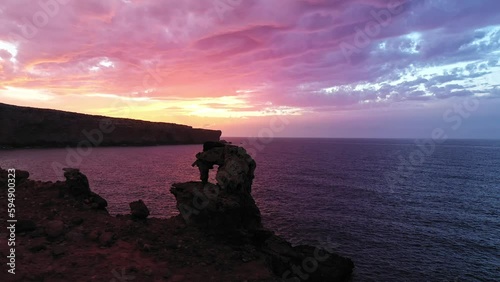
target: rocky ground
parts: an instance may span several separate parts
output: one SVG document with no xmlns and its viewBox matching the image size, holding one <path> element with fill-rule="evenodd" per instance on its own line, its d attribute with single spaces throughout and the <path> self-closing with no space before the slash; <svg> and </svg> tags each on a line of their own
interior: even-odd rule
<svg viewBox="0 0 500 282">
<path fill-rule="evenodd" d="M 106 210 L 92 208 L 91 201 L 81 201 L 70 196 L 60 196 L 60 188 L 64 186 L 62 182 L 55 183 L 24 180 L 16 188 L 16 219 L 21 220 L 16 227 L 16 264 L 15 275 L 7 273 L 8 267 L 3 263 L 0 281 L 205 281 L 277 281 L 266 263 L 264 255 L 257 252 L 253 246 L 229 244 L 222 238 L 202 232 L 196 228 L 187 226 L 181 217 L 166 219 L 136 219 L 129 215 L 111 217 Z M 4 261 L 8 255 L 7 236 L 6 229 L 2 228 L 0 242 L 0 254 Z M 1 204 L 1 221 L 5 223 L 7 213 L 6 204 Z M 7 193 L 0 193 L 1 203 L 7 203 Z M 5 181 L 0 181 L 1 187 L 6 187 Z M 1 174 L 5 175 L 6 171 L 2 169 Z"/>
<path fill-rule="evenodd" d="M 199 199 L 201 182 L 190 182 L 173 185 L 172 190 L 180 207 L 181 215 L 168 219 L 146 218 L 150 214 L 141 200 L 131 203 L 131 214 L 114 216 L 107 214 L 107 201 L 91 191 L 86 176 L 75 169 L 66 169 L 65 174 L 66 182 L 43 182 L 30 180 L 28 172 L 16 171 L 15 216 L 17 220 L 15 234 L 15 275 L 8 273 L 8 266 L 3 263 L 0 281 L 109 281 L 113 282 L 136 281 L 348 281 L 354 266 L 352 260 L 308 246 L 292 246 L 269 230 L 262 227 L 258 208 L 249 193 L 237 194 L 219 190 L 220 186 L 209 184 L 209 188 L 217 191 L 205 206 Z M 7 171 L 0 168 L 0 186 L 4 192 L 0 193 L 0 221 L 6 222 L 8 215 Z M 0 239 L 0 255 L 5 262 L 10 254 L 9 230 L 2 228 Z M 233 174 L 230 170 L 225 175 L 231 179 Z M 186 215 L 185 206 L 190 209 Z"/>
</svg>

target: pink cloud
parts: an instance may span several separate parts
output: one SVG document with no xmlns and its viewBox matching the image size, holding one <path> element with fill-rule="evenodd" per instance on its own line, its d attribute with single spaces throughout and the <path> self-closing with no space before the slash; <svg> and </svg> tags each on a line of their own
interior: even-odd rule
<svg viewBox="0 0 500 282">
<path fill-rule="evenodd" d="M 423 3 L 406 0 L 396 1 L 396 6 L 388 6 L 395 1 L 377 0 L 336 1 L 322 0 L 279 1 L 275 0 L 251 0 L 247 1 L 211 0 L 156 1 L 152 0 L 115 0 L 107 1 L 43 0 L 35 3 L 28 0 L 9 0 L 0 2 L 0 41 L 16 45 L 15 63 L 10 60 L 15 57 L 0 46 L 0 88 L 39 89 L 50 92 L 55 96 L 106 94 L 125 97 L 135 95 L 160 100 L 176 99 L 217 98 L 228 96 L 240 97 L 237 91 L 247 90 L 245 98 L 252 110 L 266 110 L 270 104 L 276 107 L 294 107 L 313 112 L 379 107 L 400 101 L 422 99 L 422 89 L 415 89 L 404 81 L 390 84 L 419 69 L 461 61 L 486 60 L 492 55 L 495 47 L 493 43 L 480 50 L 463 51 L 460 46 L 473 42 L 477 37 L 476 30 L 499 22 L 493 11 L 498 2 L 490 2 L 492 8 L 468 7 L 469 12 L 482 11 L 486 16 L 469 14 L 457 20 Z M 348 56 L 342 46 L 355 45 L 359 30 L 365 30 L 370 24 L 377 32 Z M 468 24 L 462 35 L 452 32 L 445 34 L 446 28 L 452 30 L 461 19 Z M 446 38 L 446 49 L 455 60 L 443 59 L 441 38 Z M 401 12 L 393 13 L 387 7 L 398 7 Z M 339 91 L 324 91 L 340 85 Z M 388 16 L 387 22 L 377 22 Z"/>
</svg>

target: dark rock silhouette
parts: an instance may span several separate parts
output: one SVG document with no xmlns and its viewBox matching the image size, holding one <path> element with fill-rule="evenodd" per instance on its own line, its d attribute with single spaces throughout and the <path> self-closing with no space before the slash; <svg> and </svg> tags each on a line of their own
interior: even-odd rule
<svg viewBox="0 0 500 282">
<path fill-rule="evenodd" d="M 178 206 L 186 205 L 195 216 L 184 217 L 180 215 L 167 219 L 151 218 L 147 220 L 135 220 L 132 215 L 111 216 L 104 210 L 93 208 L 97 194 L 88 193 L 87 177 L 75 169 L 66 169 L 67 181 L 45 182 L 30 180 L 27 173 L 17 169 L 15 173 L 24 177 L 16 184 L 17 233 L 16 255 L 22 263 L 16 263 L 16 274 L 11 281 L 86 281 L 93 272 L 92 279 L 102 281 L 116 280 L 117 274 L 140 281 L 244 281 L 348 281 L 353 268 L 352 260 L 309 246 L 293 246 L 261 225 L 259 210 L 250 193 L 244 190 L 226 190 L 215 184 L 208 183 L 204 186 L 199 182 L 178 183 L 171 190 L 177 194 Z M 6 238 L 0 238 L 0 255 L 6 257 L 10 253 Z M 0 168 L 0 186 L 5 188 L 8 182 L 7 171 Z M 0 200 L 7 203 L 7 193 L 0 193 Z M 79 191 L 75 196 L 68 191 Z"/>
<path fill-rule="evenodd" d="M 107 205 L 107 201 L 99 195 L 91 191 L 89 185 L 87 177 L 78 170 L 80 169 L 68 168 L 64 168 L 64 174 L 66 181 L 59 186 L 60 195 L 63 196 L 67 194 L 75 198 L 80 200 L 94 209 L 106 210 Z"/>
<path fill-rule="evenodd" d="M 131 202 L 129 205 L 131 210 L 131 214 L 134 218 L 141 219 L 145 219 L 150 215 L 150 211 L 142 200 L 138 200 L 138 201 Z"/>
<path fill-rule="evenodd" d="M 153 122 L 119 118 L 113 118 L 60 111 L 54 110 L 15 106 L 0 103 L 0 147 L 54 147 L 77 146 L 117 146 L 128 145 L 133 146 L 183 144 L 200 144 L 207 141 L 218 141 L 222 131 L 193 128 L 189 126 L 169 123 Z"/>
<path fill-rule="evenodd" d="M 199 182 L 175 183 L 171 189 L 177 201 L 177 207 L 185 221 L 191 225 L 203 228 L 215 233 L 231 233 L 242 228 L 247 229 L 253 229 L 261 227 L 261 214 L 252 197 L 247 193 L 236 194 L 223 190 L 217 185 L 209 183 L 204 185 Z"/>
<path fill-rule="evenodd" d="M 198 159 L 192 164 L 193 168 L 194 166 L 198 167 L 200 174 L 200 179 L 202 182 L 202 184 L 206 184 L 208 182 L 209 174 L 209 170 L 213 168 L 213 164 L 210 163 L 206 161 L 199 159 Z"/>
<path fill-rule="evenodd" d="M 205 227 L 217 232 L 229 232 L 240 228 L 253 229 L 262 227 L 260 212 L 250 194 L 256 163 L 244 148 L 221 143 L 215 144 L 211 142 L 210 144 L 204 143 L 204 151 L 195 155 L 197 159 L 195 163 L 199 163 L 202 183 L 191 182 L 174 184 L 171 190 L 177 200 L 177 207 L 186 221 L 201 227 Z M 218 184 L 205 183 L 208 176 L 208 167 L 212 167 L 218 165 L 216 177 Z"/>
<path fill-rule="evenodd" d="M 206 173 L 206 167 L 211 168 L 215 165 L 219 166 L 216 177 L 217 183 L 222 189 L 231 192 L 239 192 L 244 191 L 250 194 L 256 166 L 254 159 L 249 155 L 243 147 L 217 142 L 206 142 L 203 147 L 204 151 L 196 154 L 196 159 L 195 163 L 199 163 L 203 164 L 204 170 L 199 173 Z M 208 177 L 204 175 L 200 178 Z"/>
<path fill-rule="evenodd" d="M 271 272 L 261 254 L 252 246 L 233 246 L 218 237 L 212 236 L 198 228 L 187 226 L 182 218 L 178 216 L 170 218 L 148 218 L 148 220 L 134 220 L 133 215 L 122 215 L 112 216 L 102 210 L 91 208 L 91 202 L 82 197 L 69 194 L 66 181 L 44 182 L 23 178 L 16 186 L 16 256 L 15 275 L 10 276 L 8 281 L 86 281 L 90 279 L 97 281 L 218 281 L 222 282 L 245 281 L 282 281 Z M 0 236 L 0 255 L 6 257 L 11 254 L 7 236 Z M 7 187 L 8 176 L 7 170 L 0 168 L 0 187 Z M 0 201 L 7 203 L 7 193 L 0 193 Z M 73 171 L 73 176 L 82 177 L 77 171 Z M 21 175 L 28 175 L 20 170 L 15 171 Z"/>
<path fill-rule="evenodd" d="M 225 146 L 227 142 L 223 140 L 222 140 L 218 142 L 210 141 L 208 141 L 203 144 L 203 150 L 204 152 L 209 150 L 213 148 L 219 147 L 223 147 Z"/>
<path fill-rule="evenodd" d="M 78 169 L 68 168 L 64 169 L 64 176 L 66 179 L 67 190 L 71 195 L 76 196 L 80 196 L 84 197 L 89 196 L 91 192 L 88 181 L 87 177 L 81 173 Z"/>
<path fill-rule="evenodd" d="M 351 260 L 312 246 L 293 246 L 285 240 L 263 227 L 260 211 L 251 195 L 251 190 L 256 164 L 253 158 L 241 147 L 225 144 L 204 144 L 203 151 L 196 155 L 197 160 L 212 165 L 219 165 L 216 177 L 217 184 L 198 182 L 177 183 L 172 186 L 171 190 L 177 201 L 177 206 L 186 224 L 204 230 L 205 232 L 223 235 L 226 239 L 230 238 L 232 243 L 244 245 L 251 245 L 265 255 L 269 266 L 276 275 L 290 281 L 345 281 L 350 278 L 354 265 Z"/>
</svg>

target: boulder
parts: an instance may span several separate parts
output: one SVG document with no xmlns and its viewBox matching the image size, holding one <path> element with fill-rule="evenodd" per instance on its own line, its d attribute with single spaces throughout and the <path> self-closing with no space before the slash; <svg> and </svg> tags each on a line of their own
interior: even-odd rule
<svg viewBox="0 0 500 282">
<path fill-rule="evenodd" d="M 67 181 L 63 182 L 58 182 L 54 184 L 59 190 L 59 197 L 67 197 L 68 194 L 78 201 L 82 202 L 89 208 L 97 210 L 103 210 L 107 212 L 106 208 L 108 204 L 106 200 L 96 193 L 91 191 L 87 177 L 78 169 L 72 168 L 64 168 L 64 175 Z"/>
<path fill-rule="evenodd" d="M 129 205 L 131 210 L 131 214 L 134 218 L 141 219 L 145 219 L 150 215 L 150 211 L 142 200 L 138 200 L 138 201 L 131 202 Z"/>
<path fill-rule="evenodd" d="M 78 170 L 80 169 L 70 168 L 64 168 L 64 175 L 66 179 L 66 188 L 70 195 L 77 196 L 77 197 L 81 196 L 85 197 L 90 196 L 91 191 L 89 185 L 87 177 Z"/>
</svg>

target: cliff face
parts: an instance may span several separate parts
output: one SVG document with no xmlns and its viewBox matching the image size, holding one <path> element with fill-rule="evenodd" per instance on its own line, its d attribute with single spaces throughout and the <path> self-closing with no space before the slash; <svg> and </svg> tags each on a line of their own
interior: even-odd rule
<svg viewBox="0 0 500 282">
<path fill-rule="evenodd" d="M 0 103 L 0 147 L 43 147 L 84 146 L 89 143 L 94 146 L 148 145 L 191 144 L 200 144 L 207 141 L 218 141 L 222 131 L 193 128 L 189 126 L 168 123 L 150 122 L 130 119 L 112 118 L 52 110 L 15 106 Z"/>
</svg>

